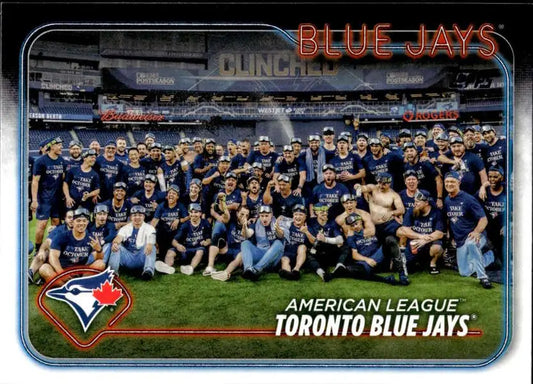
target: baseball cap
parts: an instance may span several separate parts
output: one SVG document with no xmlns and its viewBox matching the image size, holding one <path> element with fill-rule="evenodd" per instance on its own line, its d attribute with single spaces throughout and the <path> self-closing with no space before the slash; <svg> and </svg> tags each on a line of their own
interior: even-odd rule
<svg viewBox="0 0 533 384">
<path fill-rule="evenodd" d="M 502 167 L 497 165 L 491 165 L 488 170 L 490 173 L 490 171 L 494 171 L 500 173 L 503 177 L 504 175 L 504 171 Z"/>
<path fill-rule="evenodd" d="M 381 132 L 380 137 L 386 137 L 390 139 L 391 139 L 391 135 L 387 132 Z"/>
<path fill-rule="evenodd" d="M 236 173 L 232 172 L 228 172 L 225 177 L 225 180 L 232 178 L 236 180 L 238 180 L 238 177 Z"/>
<path fill-rule="evenodd" d="M 137 147 L 133 146 L 134 147 L 127 148 L 126 151 L 128 153 L 133 150 L 139 152 Z"/>
<path fill-rule="evenodd" d="M 108 213 L 109 211 L 109 207 L 105 204 L 97 204 L 94 208 L 94 213 L 96 214 L 101 212 L 105 212 Z"/>
<path fill-rule="evenodd" d="M 229 156 L 224 155 L 222 156 L 218 159 L 219 164 L 221 162 L 229 162 L 231 161 Z"/>
<path fill-rule="evenodd" d="M 350 137 L 352 137 L 352 133 L 349 131 L 343 131 L 339 134 L 345 136 L 352 138 Z"/>
<path fill-rule="evenodd" d="M 323 128 L 323 134 L 325 135 L 334 134 L 335 132 L 334 128 L 330 126 L 328 126 Z"/>
<path fill-rule="evenodd" d="M 162 147 L 161 143 L 155 142 L 151 144 L 150 149 L 156 148 L 161 149 L 162 149 Z"/>
<path fill-rule="evenodd" d="M 259 141 L 254 141 L 253 146 L 255 147 L 259 146 Z"/>
<path fill-rule="evenodd" d="M 257 168 L 263 170 L 264 168 L 262 164 L 263 163 L 258 162 L 254 162 L 252 165 L 252 168 Z"/>
<path fill-rule="evenodd" d="M 359 133 L 357 136 L 358 140 L 359 138 L 363 138 L 367 140 L 367 142 L 369 138 L 368 134 L 364 133 Z"/>
<path fill-rule="evenodd" d="M 471 131 L 469 132 L 474 132 L 475 134 L 476 130 L 474 127 L 475 126 L 469 125 L 464 128 L 464 133 L 468 132 Z"/>
<path fill-rule="evenodd" d="M 200 186 L 202 185 L 201 180 L 197 178 L 195 178 L 190 181 L 190 185 L 194 184 Z"/>
<path fill-rule="evenodd" d="M 63 143 L 63 140 L 60 138 L 62 137 L 53 137 L 55 138 L 50 138 L 45 141 L 43 146 L 48 148 L 55 144 Z"/>
<path fill-rule="evenodd" d="M 340 199 L 341 203 L 344 203 L 348 201 L 355 201 L 356 199 L 354 195 L 352 194 L 343 194 Z"/>
<path fill-rule="evenodd" d="M 256 177 L 254 176 L 252 176 L 248 178 L 246 182 L 247 182 L 247 184 L 248 186 L 251 182 L 255 180 L 255 181 L 259 182 L 259 179 Z"/>
<path fill-rule="evenodd" d="M 320 141 L 320 136 L 317 134 L 313 134 L 308 136 L 308 140 L 309 142 L 312 141 Z"/>
<path fill-rule="evenodd" d="M 187 144 L 191 143 L 191 140 L 189 138 L 185 137 L 186 138 L 183 138 L 179 140 L 179 144 Z"/>
<path fill-rule="evenodd" d="M 84 217 L 88 219 L 90 218 L 90 213 L 86 208 L 80 207 L 81 208 L 77 208 L 74 212 L 73 217 L 75 219 L 79 217 Z"/>
<path fill-rule="evenodd" d="M 371 146 L 374 145 L 378 145 L 382 146 L 382 145 L 381 141 L 377 138 L 371 138 L 368 140 L 368 144 Z"/>
<path fill-rule="evenodd" d="M 258 210 L 258 213 L 272 213 L 272 208 L 270 206 L 266 205 L 261 205 Z"/>
<path fill-rule="evenodd" d="M 398 137 L 411 137 L 411 133 L 409 129 L 405 129 L 405 128 L 399 131 Z"/>
<path fill-rule="evenodd" d="M 126 191 L 127 190 L 127 186 L 126 183 L 122 182 L 115 182 L 113 186 L 113 190 L 120 189 L 122 189 Z"/>
<path fill-rule="evenodd" d="M 174 147 L 170 145 L 166 145 L 163 147 L 163 151 L 174 151 Z"/>
<path fill-rule="evenodd" d="M 448 135 L 444 132 L 443 132 L 438 135 L 437 136 L 435 139 L 436 140 L 449 141 L 449 139 Z"/>
<path fill-rule="evenodd" d="M 337 143 L 343 141 L 349 143 L 350 141 L 349 137 L 348 137 L 344 135 L 340 135 L 337 139 Z"/>
<path fill-rule="evenodd" d="M 296 143 L 302 144 L 302 139 L 298 137 L 295 137 L 291 138 L 290 142 L 291 144 Z"/>
<path fill-rule="evenodd" d="M 96 156 L 97 154 L 95 150 L 94 149 L 90 149 L 88 150 L 83 152 L 82 154 L 82 158 L 85 158 L 89 156 Z"/>
<path fill-rule="evenodd" d="M 327 211 L 329 209 L 329 205 L 322 202 L 319 202 L 313 205 L 313 210 L 316 211 Z"/>
<path fill-rule="evenodd" d="M 215 139 L 211 138 L 207 138 L 205 141 L 205 145 L 212 144 L 216 144 L 216 143 Z"/>
<path fill-rule="evenodd" d="M 81 148 L 83 147 L 81 142 L 77 140 L 71 140 L 69 143 L 69 148 L 75 146 L 77 146 Z"/>
<path fill-rule="evenodd" d="M 142 214 L 144 215 L 146 212 L 146 210 L 144 206 L 140 205 L 134 205 L 130 210 L 130 215 L 137 214 L 137 213 Z"/>
<path fill-rule="evenodd" d="M 426 131 L 422 130 L 417 130 L 415 134 L 415 137 L 420 136 L 427 137 L 427 135 Z"/>
<path fill-rule="evenodd" d="M 270 140 L 268 136 L 259 136 L 258 141 L 261 142 L 270 142 Z"/>
<path fill-rule="evenodd" d="M 391 183 L 392 181 L 392 175 L 386 172 L 381 172 L 383 173 L 379 173 L 376 179 L 378 182 L 385 183 Z"/>
<path fill-rule="evenodd" d="M 146 181 L 150 181 L 154 183 L 157 183 L 157 179 L 155 175 L 151 174 L 147 174 L 146 173 L 144 181 L 145 180 Z"/>
<path fill-rule="evenodd" d="M 167 193 L 171 191 L 171 190 L 175 191 L 179 196 L 180 192 L 180 189 L 176 184 L 172 184 L 168 187 L 167 192 Z"/>
<path fill-rule="evenodd" d="M 281 181 L 289 183 L 291 178 L 288 175 L 284 174 L 280 174 L 277 178 L 278 181 Z"/>
<path fill-rule="evenodd" d="M 284 145 L 283 148 L 283 152 L 293 152 L 293 148 L 292 145 Z"/>
<path fill-rule="evenodd" d="M 193 137 L 192 141 L 193 143 L 200 142 L 200 143 L 203 142 L 202 138 L 200 137 Z"/>
<path fill-rule="evenodd" d="M 451 171 L 447 173 L 446 173 L 444 178 L 446 179 L 449 178 L 453 178 L 460 181 L 461 180 L 461 176 L 459 172 L 455 171 Z"/>
<path fill-rule="evenodd" d="M 441 123 L 435 123 L 432 128 L 434 129 L 435 128 L 439 128 L 444 131 L 446 130 L 443 124 Z"/>
<path fill-rule="evenodd" d="M 421 191 L 419 190 L 415 193 L 414 198 L 416 200 L 425 201 L 429 201 L 430 197 L 430 196 L 429 192 L 425 191 Z"/>
<path fill-rule="evenodd" d="M 455 132 L 459 134 L 461 134 L 461 131 L 457 126 L 453 125 L 448 128 L 448 132 Z"/>
<path fill-rule="evenodd" d="M 403 173 L 404 180 L 405 179 L 408 177 L 413 176 L 417 178 L 418 180 L 418 175 L 416 171 L 412 169 L 410 169 L 406 171 Z"/>
<path fill-rule="evenodd" d="M 495 132 L 495 129 L 490 125 L 486 124 L 481 127 L 481 132 L 484 133 L 491 131 Z"/>
<path fill-rule="evenodd" d="M 404 151 L 409 148 L 414 148 L 415 150 L 417 149 L 415 144 L 412 142 L 408 142 L 404 143 L 404 144 L 402 148 L 403 150 Z"/>
<path fill-rule="evenodd" d="M 155 135 L 152 133 L 147 133 L 145 136 L 145 140 L 149 138 L 155 139 Z"/>
<path fill-rule="evenodd" d="M 201 205 L 198 203 L 190 203 L 188 209 L 189 212 L 194 211 L 201 212 Z"/>
<path fill-rule="evenodd" d="M 307 213 L 307 211 L 304 205 L 302 204 L 297 204 L 293 206 L 292 210 L 293 214 L 294 212 L 298 212 Z"/>
<path fill-rule="evenodd" d="M 111 147 L 109 146 L 116 147 L 116 142 L 114 140 L 110 140 L 106 142 L 105 147 Z"/>
<path fill-rule="evenodd" d="M 345 223 L 348 225 L 352 225 L 358 221 L 362 221 L 362 217 L 358 214 L 356 213 L 352 213 L 345 218 Z"/>
<path fill-rule="evenodd" d="M 336 171 L 335 167 L 331 164 L 324 164 L 322 168 L 322 172 L 324 172 L 328 170 L 332 170 L 332 171 L 336 172 Z"/>
<path fill-rule="evenodd" d="M 464 144 L 464 142 L 462 138 L 463 137 L 457 136 L 455 136 L 450 139 L 450 144 L 461 143 L 459 144 Z"/>
</svg>

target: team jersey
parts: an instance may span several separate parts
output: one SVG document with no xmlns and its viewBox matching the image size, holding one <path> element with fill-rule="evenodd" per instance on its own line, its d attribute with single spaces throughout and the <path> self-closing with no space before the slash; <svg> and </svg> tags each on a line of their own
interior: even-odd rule
<svg viewBox="0 0 533 384">
<path fill-rule="evenodd" d="M 62 225 L 57 226 L 51 230 L 50 229 L 47 238 L 53 241 L 54 238 L 67 232 L 71 231 L 72 230 L 66 226 L 68 225 L 64 224 L 60 224 Z"/>
<path fill-rule="evenodd" d="M 183 218 L 188 216 L 188 212 L 182 203 L 178 202 L 174 207 L 170 207 L 167 201 L 165 201 L 158 205 L 154 215 L 154 218 L 159 220 L 158 224 L 158 228 L 162 228 L 168 232 L 171 232 L 170 226 L 174 220 L 179 220 Z"/>
<path fill-rule="evenodd" d="M 462 175 L 461 182 L 461 190 L 468 193 L 472 195 L 479 189 L 481 185 L 481 181 L 480 177 L 479 172 L 485 169 L 483 162 L 478 156 L 474 154 L 466 151 L 461 159 L 464 164 L 464 168 L 459 171 Z M 446 164 L 442 167 L 446 174 L 451 168 L 451 165 Z M 455 157 L 451 156 L 452 160 Z"/>
<path fill-rule="evenodd" d="M 506 170 L 507 148 L 507 144 L 506 140 L 502 139 L 498 139 L 495 144 L 491 145 L 486 145 L 485 153 L 484 158 L 485 156 L 485 166 L 488 168 L 493 165 L 497 165 Z"/>
<path fill-rule="evenodd" d="M 246 162 L 246 157 L 244 156 L 240 153 L 237 153 L 232 159 L 231 157 L 230 168 L 228 169 L 233 170 L 238 169 L 243 167 Z"/>
<path fill-rule="evenodd" d="M 122 162 L 115 158 L 111 161 L 107 160 L 104 156 L 97 156 L 96 162 L 94 166 L 94 170 L 99 174 L 100 180 L 100 195 L 104 200 L 112 197 L 113 185 L 117 182 L 122 180 L 122 174 L 123 166 Z"/>
<path fill-rule="evenodd" d="M 425 234 L 429 235 L 435 231 L 445 232 L 445 228 L 443 223 L 441 211 L 439 209 L 431 208 L 430 212 L 425 216 L 421 216 L 415 217 L 413 213 L 413 208 L 409 208 L 404 216 L 403 221 L 403 226 L 409 227 L 415 232 L 421 234 Z"/>
<path fill-rule="evenodd" d="M 274 169 L 275 173 L 283 174 L 289 176 L 291 179 L 291 189 L 294 190 L 298 188 L 299 184 L 300 172 L 305 170 L 305 166 L 302 166 L 301 163 L 296 160 L 289 164 L 284 158 L 281 162 L 275 164 Z"/>
<path fill-rule="evenodd" d="M 286 241 L 284 249 L 284 255 L 289 257 L 296 256 L 298 248 L 302 244 L 307 246 L 309 248 L 310 244 L 308 240 L 306 235 L 297 227 L 292 222 L 290 226 L 287 230 Z"/>
<path fill-rule="evenodd" d="M 419 183 L 419 188 L 425 190 L 429 191 L 431 196 L 437 196 L 437 192 L 436 183 L 435 179 L 439 174 L 436 168 L 428 161 L 418 161 L 414 164 L 404 163 L 404 172 L 411 170 L 415 171 L 418 177 Z"/>
<path fill-rule="evenodd" d="M 95 222 L 89 223 L 88 230 L 92 237 L 98 236 L 103 240 L 103 244 L 112 242 L 112 240 L 116 237 L 117 233 L 116 229 L 113 223 L 107 222 L 103 225 L 99 227 L 97 227 Z"/>
<path fill-rule="evenodd" d="M 83 171 L 81 167 L 76 167 L 70 169 L 66 174 L 65 181 L 69 187 L 69 193 L 72 199 L 76 200 L 76 205 L 81 203 L 84 192 L 91 192 L 96 190 L 100 188 L 100 184 L 99 177 L 96 171 L 91 168 L 88 172 Z"/>
<path fill-rule="evenodd" d="M 192 167 L 195 171 L 201 169 L 202 169 L 209 165 L 210 164 L 216 165 L 218 161 L 218 157 L 214 154 L 209 156 L 205 156 L 204 154 L 199 154 L 194 158 L 193 167 Z M 197 171 L 194 175 L 198 175 Z M 202 177 L 204 177 L 204 174 L 202 174 Z M 215 168 L 217 167 L 212 167 Z"/>
<path fill-rule="evenodd" d="M 361 255 L 366 257 L 370 257 L 374 255 L 379 249 L 380 245 L 376 236 L 365 237 L 362 230 L 361 232 L 356 232 L 351 236 L 348 237 L 346 243 L 350 249 L 355 249 Z"/>
<path fill-rule="evenodd" d="M 167 188 L 173 184 L 177 185 L 182 191 L 185 187 L 185 176 L 182 170 L 181 165 L 179 161 L 175 161 L 173 164 L 169 164 L 165 161 L 161 163 L 161 168 L 163 172 L 166 186 Z"/>
<path fill-rule="evenodd" d="M 272 171 L 278 157 L 279 157 L 278 153 L 270 152 L 264 156 L 260 151 L 252 151 L 246 159 L 246 163 L 252 165 L 254 162 L 258 162 L 262 164 L 265 173 L 269 173 Z"/>
<path fill-rule="evenodd" d="M 376 177 L 381 173 L 387 173 L 391 174 L 392 178 L 391 188 L 395 190 L 397 182 L 399 170 L 403 165 L 403 158 L 396 151 L 392 151 L 386 154 L 385 154 L 378 159 L 375 159 L 373 155 L 371 155 L 363 159 L 366 171 L 365 181 L 369 184 L 376 184 Z"/>
<path fill-rule="evenodd" d="M 33 176 L 40 176 L 38 192 L 38 202 L 54 202 L 58 201 L 60 196 L 62 196 L 62 189 L 64 170 L 64 160 L 61 156 L 54 160 L 47 155 L 43 155 L 35 160 L 33 168 Z"/>
<path fill-rule="evenodd" d="M 267 248 L 265 249 L 268 249 L 273 242 L 279 238 L 276 235 L 275 230 L 270 226 L 264 227 L 265 231 L 266 239 L 268 240 L 269 244 Z M 249 227 L 250 228 L 254 231 L 254 236 L 250 239 L 254 244 L 260 248 L 263 248 L 258 244 L 257 240 L 258 232 L 257 228 L 261 226 L 261 225 L 258 219 L 254 224 Z"/>
<path fill-rule="evenodd" d="M 330 163 L 330 162 L 337 154 L 337 150 L 336 148 L 330 149 L 326 149 L 324 146 L 325 156 L 326 163 Z"/>
<path fill-rule="evenodd" d="M 124 200 L 122 205 L 119 207 L 115 207 L 113 203 L 113 199 L 110 199 L 102 203 L 108 206 L 108 221 L 115 224 L 118 223 L 124 223 L 128 221 L 129 217 L 129 211 L 132 205 L 128 200 Z"/>
<path fill-rule="evenodd" d="M 467 239 L 468 234 L 474 230 L 481 218 L 486 217 L 482 206 L 474 197 L 463 191 L 461 191 L 453 198 L 448 195 L 445 199 L 444 204 L 444 211 L 448 220 L 450 230 L 456 243 L 456 247 L 461 247 Z"/>
<path fill-rule="evenodd" d="M 162 157 L 158 160 L 154 160 L 152 157 L 148 156 L 140 160 L 140 164 L 145 168 L 147 174 L 151 174 L 155 176 L 157 175 L 157 171 L 162 165 L 165 161 L 163 157 Z"/>
<path fill-rule="evenodd" d="M 90 234 L 86 229 L 84 239 L 78 240 L 76 239 L 71 231 L 65 232 L 59 235 L 52 240 L 51 249 L 60 251 L 60 255 L 59 260 L 62 267 L 65 268 L 73 266 L 82 265 L 86 264 L 91 254 L 94 250 L 90 243 Z"/>
<path fill-rule="evenodd" d="M 123 239 L 122 246 L 126 248 L 129 252 L 134 252 L 138 251 L 137 244 L 136 244 L 139 231 L 139 228 L 134 227 L 132 230 L 131 234 L 127 237 Z"/>
<path fill-rule="evenodd" d="M 466 148 L 466 151 L 476 154 L 479 157 L 484 161 L 486 151 L 488 147 L 489 146 L 485 143 L 475 143 L 473 148 Z"/>
<path fill-rule="evenodd" d="M 258 212 L 259 206 L 263 204 L 263 196 L 260 192 L 256 200 L 253 200 L 248 193 L 245 203 L 249 210 L 249 218 L 251 219 L 255 219 L 257 218 L 259 214 Z"/>
<path fill-rule="evenodd" d="M 272 200 L 272 205 L 273 213 L 275 217 L 282 215 L 286 217 L 292 217 L 292 208 L 297 204 L 303 204 L 303 200 L 301 196 L 296 196 L 291 193 L 286 197 L 283 197 L 281 193 L 277 192 L 271 192 Z"/>
<path fill-rule="evenodd" d="M 65 162 L 64 167 L 65 173 L 72 169 L 77 168 L 79 168 L 83 162 L 83 160 L 80 156 L 78 159 L 73 159 L 75 158 L 67 157 L 69 158 L 64 158 Z"/>
<path fill-rule="evenodd" d="M 506 198 L 506 194 L 505 187 L 499 195 L 495 195 L 491 192 L 490 188 L 486 188 L 487 198 L 483 201 L 479 199 L 479 194 L 477 191 L 475 195 L 483 206 L 485 210 L 490 226 L 501 228 L 505 226 L 505 214 Z"/>
<path fill-rule="evenodd" d="M 321 229 L 325 237 L 334 238 L 338 236 L 342 236 L 341 230 L 334 220 L 328 220 L 324 226 L 319 223 L 317 217 L 308 219 L 307 225 L 311 234 L 315 237 Z"/>
<path fill-rule="evenodd" d="M 234 222 L 231 222 L 227 231 L 227 240 L 228 248 L 233 250 L 238 249 L 240 249 L 241 243 L 245 240 L 246 240 L 242 235 L 242 226 L 241 226 Z"/>
<path fill-rule="evenodd" d="M 214 196 L 215 192 L 222 190 L 225 186 L 225 174 L 219 174 L 219 176 L 213 178 L 209 184 L 203 186 L 202 192 L 208 201 L 212 201 Z M 205 174 L 204 179 L 212 176 L 216 172 L 220 172 L 217 167 L 212 168 Z"/>
<path fill-rule="evenodd" d="M 121 154 L 117 152 L 115 154 L 115 158 L 116 158 L 120 161 L 125 165 L 128 164 L 128 160 L 129 161 L 127 153 Z"/>
<path fill-rule="evenodd" d="M 348 153 L 348 155 L 343 158 L 339 155 L 332 158 L 329 162 L 332 165 L 336 168 L 337 175 L 344 171 L 345 171 L 353 175 L 357 174 L 360 170 L 364 168 L 361 159 L 358 155 L 352 153 Z M 350 181 L 343 182 L 349 189 L 353 188 L 353 187 L 357 180 L 348 180 Z M 340 180 L 337 182 L 341 182 Z"/>
<path fill-rule="evenodd" d="M 337 183 L 331 188 L 326 187 L 325 183 L 322 183 L 314 187 L 310 200 L 311 204 L 323 203 L 329 205 L 329 212 L 328 210 L 329 217 L 335 217 L 342 213 L 344 210 L 340 201 L 342 195 L 350 193 L 347 187 L 341 183 Z"/>
<path fill-rule="evenodd" d="M 142 205 L 146 209 L 145 218 L 145 222 L 150 222 L 154 216 L 156 208 L 153 207 L 153 202 L 156 202 L 158 205 L 163 202 L 166 198 L 166 194 L 161 191 L 154 191 L 150 197 L 147 197 L 144 189 L 136 192 L 132 197 L 140 200 L 137 204 Z"/>
<path fill-rule="evenodd" d="M 194 200 L 192 200 L 189 194 L 185 194 L 184 196 L 180 197 L 180 202 L 185 206 L 183 207 L 188 208 L 191 203 L 196 203 L 200 204 L 203 213 L 209 214 L 209 205 L 207 200 L 200 195 Z"/>
<path fill-rule="evenodd" d="M 122 179 L 127 185 L 127 195 L 132 196 L 138 191 L 143 190 L 144 186 L 144 182 L 146 174 L 145 168 L 141 164 L 136 168 L 131 166 L 130 164 L 126 164 L 123 168 Z"/>
<path fill-rule="evenodd" d="M 211 237 L 211 226 L 207 220 L 201 218 L 201 221 L 196 225 L 193 224 L 191 220 L 187 221 L 180 226 L 176 235 L 174 238 L 177 242 L 186 247 L 187 249 L 201 247 L 201 242 L 206 240 Z"/>
</svg>

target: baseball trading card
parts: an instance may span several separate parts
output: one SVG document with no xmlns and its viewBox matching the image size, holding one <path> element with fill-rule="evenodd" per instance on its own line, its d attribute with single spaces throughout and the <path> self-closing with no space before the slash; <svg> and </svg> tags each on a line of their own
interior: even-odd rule
<svg viewBox="0 0 533 384">
<path fill-rule="evenodd" d="M 522 382 L 530 378 L 531 202 L 531 46 L 528 22 L 531 6 L 493 3 L 241 3 L 6 3 L 2 3 L 2 204 L 3 254 L 8 266 L 10 333 L 5 359 L 16 356 L 16 364 L 7 371 L 10 382 L 58 377 L 86 381 L 107 373 L 142 381 L 147 372 L 164 375 L 199 373 L 221 382 L 278 381 L 304 382 L 346 381 L 346 374 L 368 381 L 415 379 L 500 382 L 514 372 Z"/>
</svg>

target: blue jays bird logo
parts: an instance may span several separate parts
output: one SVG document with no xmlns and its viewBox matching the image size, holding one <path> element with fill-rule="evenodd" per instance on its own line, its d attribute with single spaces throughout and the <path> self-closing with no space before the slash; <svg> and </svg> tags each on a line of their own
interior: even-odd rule
<svg viewBox="0 0 533 384">
<path fill-rule="evenodd" d="M 92 322 L 105 306 L 116 305 L 116 302 L 123 296 L 122 289 L 115 289 L 112 282 L 114 277 L 113 271 L 108 268 L 104 271 L 96 275 L 90 276 L 85 276 L 71 279 L 61 287 L 52 289 L 46 292 L 47 296 L 53 299 L 66 302 L 75 312 L 82 325 L 84 332 L 86 332 Z"/>
</svg>

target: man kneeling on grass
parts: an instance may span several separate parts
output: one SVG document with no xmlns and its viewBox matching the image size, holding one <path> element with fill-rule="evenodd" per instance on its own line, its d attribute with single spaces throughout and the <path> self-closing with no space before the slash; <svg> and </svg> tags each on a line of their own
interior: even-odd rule
<svg viewBox="0 0 533 384">
<path fill-rule="evenodd" d="M 78 208 L 73 215 L 73 226 L 72 230 L 63 232 L 54 237 L 51 243 L 48 259 L 48 262 L 43 264 L 39 269 L 40 276 L 48 282 L 61 273 L 67 268 L 86 265 L 94 269 L 105 270 L 105 264 L 103 261 L 103 251 L 99 237 L 91 237 L 87 228 L 89 222 L 90 214 L 88 210 L 84 208 Z M 56 285 L 61 285 L 65 282 L 61 279 L 56 282 Z M 92 260 L 91 256 L 95 257 Z"/>
<path fill-rule="evenodd" d="M 211 243 L 211 226 L 207 220 L 202 218 L 202 209 L 199 203 L 191 203 L 188 208 L 190 220 L 180 226 L 177 233 L 172 242 L 173 247 L 168 250 L 165 257 L 165 262 L 158 261 L 155 266 L 159 272 L 167 274 L 172 274 L 176 271 L 173 267 L 176 255 L 179 255 L 180 263 L 180 272 L 186 275 L 192 275 L 206 253 L 206 249 Z"/>
<path fill-rule="evenodd" d="M 122 227 L 113 241 L 111 249 L 112 251 L 109 260 L 109 266 L 115 273 L 118 277 L 120 267 L 124 267 L 131 270 L 142 270 L 141 278 L 145 280 L 150 280 L 154 274 L 154 266 L 156 255 L 155 242 L 156 244 L 156 231 L 154 227 L 144 221 L 146 210 L 144 206 L 136 205 L 130 209 L 130 216 L 131 222 Z"/>
</svg>

